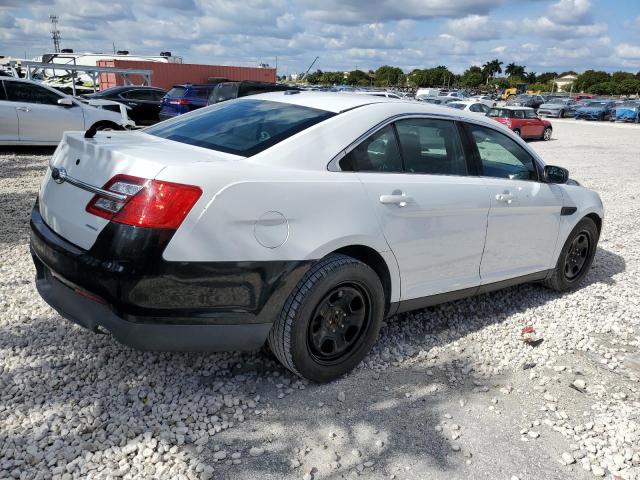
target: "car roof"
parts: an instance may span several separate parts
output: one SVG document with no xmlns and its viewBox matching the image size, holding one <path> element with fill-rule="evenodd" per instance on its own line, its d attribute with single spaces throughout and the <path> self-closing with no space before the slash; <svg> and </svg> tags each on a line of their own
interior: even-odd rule
<svg viewBox="0 0 640 480">
<path fill-rule="evenodd" d="M 356 95 L 347 93 L 329 92 L 303 91 L 293 94 L 285 92 L 272 92 L 244 97 L 235 101 L 246 101 L 254 99 L 271 101 L 298 105 L 338 113 L 354 110 L 360 107 L 382 109 L 390 116 L 401 114 L 420 114 L 462 119 L 478 123 L 485 123 L 493 126 L 494 120 L 482 122 L 476 113 L 451 108 L 447 106 L 416 101 L 369 95 Z"/>
</svg>

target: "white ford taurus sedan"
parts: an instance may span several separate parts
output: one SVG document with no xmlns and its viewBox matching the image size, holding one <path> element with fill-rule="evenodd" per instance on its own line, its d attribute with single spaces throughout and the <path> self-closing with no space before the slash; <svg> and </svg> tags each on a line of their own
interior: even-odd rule
<svg viewBox="0 0 640 480">
<path fill-rule="evenodd" d="M 329 381 L 359 364 L 375 341 L 384 317 L 524 282 L 540 282 L 561 292 L 578 286 L 590 269 L 602 226 L 604 209 L 598 195 L 568 178 L 567 170 L 546 164 L 522 140 L 493 120 L 447 107 L 368 96 L 312 92 L 275 92 L 222 103 L 134 132 L 66 133 L 52 158 L 31 217 L 31 245 L 39 292 L 61 315 L 91 330 L 106 330 L 126 345 L 149 350 L 192 350 L 255 349 L 266 343 L 289 370 L 314 381 Z"/>
</svg>

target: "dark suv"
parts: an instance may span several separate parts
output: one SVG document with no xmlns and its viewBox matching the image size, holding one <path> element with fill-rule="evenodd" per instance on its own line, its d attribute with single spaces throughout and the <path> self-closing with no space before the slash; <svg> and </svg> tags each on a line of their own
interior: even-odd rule
<svg viewBox="0 0 640 480">
<path fill-rule="evenodd" d="M 174 86 L 164 97 L 161 102 L 161 109 L 159 113 L 160 120 L 165 120 L 191 111 L 206 106 L 209 96 L 216 85 L 214 84 L 184 84 Z"/>
<path fill-rule="evenodd" d="M 252 81 L 238 81 L 234 82 L 223 82 L 217 84 L 211 93 L 208 99 L 207 106 L 224 101 L 241 97 L 275 91 L 299 90 L 297 88 L 275 83 Z"/>
<path fill-rule="evenodd" d="M 138 125 L 150 125 L 157 122 L 162 99 L 167 93 L 164 89 L 147 86 L 142 86 L 129 85 L 125 86 L 117 86 L 110 88 L 91 94 L 82 95 L 82 98 L 110 100 L 125 104 L 128 108 L 128 116 Z"/>
</svg>

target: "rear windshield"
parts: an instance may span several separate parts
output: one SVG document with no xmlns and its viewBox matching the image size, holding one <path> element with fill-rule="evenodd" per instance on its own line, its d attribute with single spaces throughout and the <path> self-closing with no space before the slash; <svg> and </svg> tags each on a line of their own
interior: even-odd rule
<svg viewBox="0 0 640 480">
<path fill-rule="evenodd" d="M 174 87 L 168 91 L 167 96 L 172 97 L 183 97 L 186 91 L 186 87 Z"/>
<path fill-rule="evenodd" d="M 299 132 L 335 115 L 335 113 L 302 106 L 262 100 L 243 100 L 225 102 L 181 116 L 145 129 L 146 133 L 163 138 L 209 149 L 244 156 L 252 156 Z"/>
<path fill-rule="evenodd" d="M 238 96 L 239 83 L 220 83 L 212 91 L 208 100 L 209 104 L 221 102 L 228 100 L 237 98 Z"/>
<path fill-rule="evenodd" d="M 487 116 L 492 117 L 512 118 L 512 114 L 510 110 L 497 108 L 491 108 L 487 114 Z"/>
</svg>

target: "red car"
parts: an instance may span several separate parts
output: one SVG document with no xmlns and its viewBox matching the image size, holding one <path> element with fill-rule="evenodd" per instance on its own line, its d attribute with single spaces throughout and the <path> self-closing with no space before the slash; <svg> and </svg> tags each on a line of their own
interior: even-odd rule
<svg viewBox="0 0 640 480">
<path fill-rule="evenodd" d="M 503 124 L 512 130 L 519 136 L 523 138 L 533 138 L 547 140 L 551 139 L 552 131 L 552 126 L 550 122 L 540 118 L 532 108 L 524 107 L 496 107 L 489 110 L 487 116 Z"/>
</svg>

